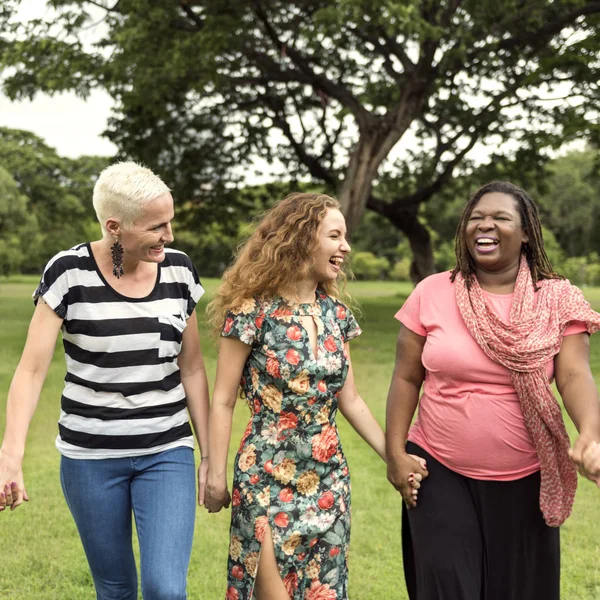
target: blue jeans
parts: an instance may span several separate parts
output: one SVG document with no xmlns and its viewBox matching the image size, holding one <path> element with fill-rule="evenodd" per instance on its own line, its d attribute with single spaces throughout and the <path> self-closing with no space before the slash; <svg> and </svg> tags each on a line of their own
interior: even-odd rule
<svg viewBox="0 0 600 600">
<path fill-rule="evenodd" d="M 132 511 L 135 519 L 140 549 L 142 595 L 145 600 L 182 600 L 186 598 L 186 581 L 191 552 L 195 517 L 195 468 L 192 448 L 183 447 L 150 455 L 129 458 L 85 460 L 61 458 L 61 483 L 67 503 L 76 523 L 93 577 L 98 600 L 137 600 L 137 575 L 132 543 Z"/>
</svg>

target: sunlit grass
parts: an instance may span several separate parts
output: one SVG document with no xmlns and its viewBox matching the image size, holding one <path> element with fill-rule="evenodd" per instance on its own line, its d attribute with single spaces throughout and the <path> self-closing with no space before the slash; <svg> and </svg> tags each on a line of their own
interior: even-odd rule
<svg viewBox="0 0 600 600">
<path fill-rule="evenodd" d="M 25 465 L 26 484 L 32 501 L 12 514 L 0 514 L 0 528 L 3 550 L 0 554 L 0 598 L 18 598 L 22 600 L 81 600 L 94 598 L 93 585 L 75 527 L 62 496 L 58 475 L 59 455 L 53 445 L 65 367 L 59 342 L 29 435 Z M 406 600 L 402 573 L 400 533 L 400 498 L 386 481 L 384 465 L 340 417 L 341 437 L 352 471 L 352 543 L 350 559 L 350 597 L 354 600 Z M 384 422 L 385 399 L 393 366 L 397 323 L 392 318 L 411 289 L 410 284 L 385 282 L 351 282 L 348 288 L 362 305 L 360 322 L 365 334 L 352 342 L 352 357 L 358 386 L 380 423 Z M 562 530 L 562 596 L 567 600 L 600 600 L 600 491 L 587 482 L 581 482 L 573 515 Z M 220 599 L 224 597 L 229 511 L 212 516 L 199 509 L 189 580 L 189 599 Z M 0 395 L 4 399 L 23 346 L 32 308 L 30 296 L 37 278 L 22 277 L 8 281 L 0 279 L 0 326 L 2 333 L 0 348 Z M 205 356 L 210 382 L 214 381 L 216 353 L 201 322 Z M 248 417 L 247 409 L 241 405 L 236 409 L 232 448 L 240 438 Z M 592 367 L 600 379 L 600 337 L 592 338 Z M 219 282 L 210 279 L 203 282 L 208 292 L 198 310 L 201 318 L 207 299 Z M 595 288 L 584 291 L 596 309 L 600 309 L 600 289 Z M 0 412 L 0 426 L 4 423 L 4 408 Z"/>
</svg>

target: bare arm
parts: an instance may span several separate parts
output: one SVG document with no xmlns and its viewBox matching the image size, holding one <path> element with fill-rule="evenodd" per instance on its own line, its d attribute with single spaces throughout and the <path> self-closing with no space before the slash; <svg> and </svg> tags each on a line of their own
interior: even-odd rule
<svg viewBox="0 0 600 600">
<path fill-rule="evenodd" d="M 597 390 L 590 366 L 589 357 L 589 337 L 587 333 L 583 333 L 564 337 L 561 348 L 555 359 L 555 374 L 557 387 L 568 413 L 580 434 L 570 453 L 572 459 L 582 474 L 600 484 L 600 477 L 588 473 L 584 467 L 583 454 L 587 447 L 594 442 L 600 442 L 600 404 Z"/>
<path fill-rule="evenodd" d="M 204 504 L 205 489 L 208 466 L 208 434 L 209 400 L 208 382 L 200 344 L 196 314 L 194 312 L 188 320 L 188 324 L 183 334 L 182 349 L 178 357 L 178 365 L 180 370 L 181 380 L 187 399 L 187 406 L 190 417 L 199 446 L 202 458 L 198 473 L 198 501 L 200 505 Z"/>
<path fill-rule="evenodd" d="M 0 450 L 0 492 L 7 494 L 3 499 L 0 494 L 0 510 L 9 505 L 13 510 L 27 498 L 24 485 L 22 466 L 28 429 L 37 405 L 41 391 L 54 351 L 58 334 L 62 325 L 62 319 L 44 302 L 40 301 L 35 309 L 30 325 L 23 353 L 12 380 L 8 395 L 6 423 L 3 441 Z M 13 482 L 18 484 L 11 489 L 5 487 Z"/>
<path fill-rule="evenodd" d="M 377 453 L 384 461 L 386 460 L 385 447 L 385 436 L 381 427 L 374 417 L 369 408 L 356 389 L 352 365 L 350 358 L 350 354 L 349 343 L 345 343 L 345 350 L 348 358 L 349 368 L 345 383 L 339 394 L 338 405 L 341 412 L 355 430 Z"/>
<path fill-rule="evenodd" d="M 397 338 L 395 366 L 388 396 L 386 414 L 386 453 L 388 461 L 388 479 L 401 494 L 408 506 L 415 506 L 416 502 L 412 495 L 408 480 L 410 473 L 418 474 L 422 477 L 427 477 L 427 470 L 417 461 L 406 453 L 405 445 L 409 428 L 419 400 L 419 392 L 425 376 L 425 370 L 421 361 L 421 356 L 426 338 L 415 333 L 402 325 Z"/>
<path fill-rule="evenodd" d="M 217 372 L 209 423 L 209 470 L 206 491 L 206 506 L 210 512 L 216 512 L 229 505 L 229 493 L 227 489 L 227 459 L 231 435 L 232 419 L 243 369 L 252 347 L 234 338 L 221 338 L 217 367 Z"/>
</svg>

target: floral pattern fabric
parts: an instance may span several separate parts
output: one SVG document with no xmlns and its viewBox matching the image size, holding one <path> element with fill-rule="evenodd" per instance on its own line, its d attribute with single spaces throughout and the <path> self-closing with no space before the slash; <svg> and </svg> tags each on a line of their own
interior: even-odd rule
<svg viewBox="0 0 600 600">
<path fill-rule="evenodd" d="M 350 483 L 348 467 L 341 447 L 335 420 L 338 393 L 343 387 L 349 368 L 343 344 L 362 332 L 347 306 L 319 291 L 315 303 L 289 306 L 283 299 L 268 302 L 250 300 L 227 316 L 221 335 L 235 337 L 252 346 L 243 374 L 241 384 L 252 414 L 236 457 L 232 498 L 232 515 L 226 600 L 251 600 L 262 545 L 267 525 L 271 528 L 276 559 L 284 584 L 292 600 L 347 600 L 347 557 L 350 535 Z M 313 317 L 317 332 L 317 352 L 315 356 L 302 318 Z"/>
</svg>

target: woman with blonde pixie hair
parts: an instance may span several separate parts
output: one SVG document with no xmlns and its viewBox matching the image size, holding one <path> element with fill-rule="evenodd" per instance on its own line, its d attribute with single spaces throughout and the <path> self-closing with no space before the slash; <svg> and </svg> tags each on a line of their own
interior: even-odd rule
<svg viewBox="0 0 600 600">
<path fill-rule="evenodd" d="M 103 233 L 102 239 L 60 252 L 48 262 L 33 298 L 36 305 L 23 353 L 8 394 L 6 428 L 0 452 L 0 511 L 17 508 L 27 497 L 21 468 L 28 428 L 53 354 L 58 331 L 62 333 L 67 368 L 56 445 L 61 454 L 60 475 L 65 498 L 76 523 L 93 576 L 98 600 L 133 600 L 137 598 L 137 574 L 132 545 L 132 512 L 135 519 L 140 548 L 142 593 L 145 600 L 184 599 L 195 517 L 195 469 L 191 420 L 203 454 L 207 445 L 208 390 L 194 309 L 203 292 L 195 267 L 185 254 L 165 247 L 173 241 L 171 222 L 175 213 L 169 188 L 151 171 L 131 161 L 112 165 L 102 172 L 94 188 L 93 202 Z M 198 501 L 203 504 L 207 463 L 204 454 L 198 473 Z"/>
<path fill-rule="evenodd" d="M 232 504 L 227 600 L 343 600 L 348 598 L 347 556 L 350 537 L 350 484 L 348 466 L 341 447 L 335 418 L 338 408 L 364 440 L 385 460 L 384 433 L 355 388 L 348 342 L 362 332 L 350 309 L 340 301 L 339 279 L 344 281 L 343 267 L 350 248 L 346 238 L 346 225 L 337 201 L 325 195 L 296 193 L 285 198 L 267 213 L 226 273 L 209 309 L 214 329 L 221 334 L 217 373 L 209 426 L 210 464 L 207 485 L 206 507 L 213 513 Z M 232 497 L 227 488 L 226 468 L 233 410 L 240 385 L 252 414 L 236 457 Z"/>
</svg>

